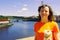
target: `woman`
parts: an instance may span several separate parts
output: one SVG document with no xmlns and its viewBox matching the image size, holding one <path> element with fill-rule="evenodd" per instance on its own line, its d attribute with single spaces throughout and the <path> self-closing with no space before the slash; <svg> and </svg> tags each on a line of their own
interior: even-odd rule
<svg viewBox="0 0 60 40">
<path fill-rule="evenodd" d="M 44 37 L 44 32 L 45 30 L 49 30 L 53 33 L 52 34 L 51 40 L 58 40 L 56 34 L 59 30 L 58 25 L 54 20 L 53 22 L 53 13 L 51 7 L 47 5 L 41 5 L 43 6 L 39 6 L 38 10 L 39 14 L 39 19 L 34 25 L 35 38 L 35 40 L 45 40 Z"/>
</svg>

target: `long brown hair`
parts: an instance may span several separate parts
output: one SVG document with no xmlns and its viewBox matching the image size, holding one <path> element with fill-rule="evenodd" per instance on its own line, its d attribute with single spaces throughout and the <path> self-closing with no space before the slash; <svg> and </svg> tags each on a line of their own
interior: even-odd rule
<svg viewBox="0 0 60 40">
<path fill-rule="evenodd" d="M 40 13 L 41 9 L 41 8 L 48 7 L 49 9 L 49 13 L 48 20 L 52 21 L 53 19 L 54 21 L 53 16 L 53 12 L 50 6 L 46 5 L 41 5 L 43 6 L 39 6 L 38 10 L 38 14 L 39 12 Z M 40 14 L 39 14 L 38 19 L 39 22 L 41 19 L 41 18 Z"/>
</svg>

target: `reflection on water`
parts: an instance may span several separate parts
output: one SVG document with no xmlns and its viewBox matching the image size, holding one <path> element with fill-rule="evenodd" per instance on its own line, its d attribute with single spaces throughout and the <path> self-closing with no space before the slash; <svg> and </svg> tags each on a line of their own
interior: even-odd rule
<svg viewBox="0 0 60 40">
<path fill-rule="evenodd" d="M 15 39 L 20 38 L 32 36 L 34 35 L 33 28 L 34 22 L 30 21 L 29 22 L 25 21 L 20 21 L 22 22 L 13 22 L 14 25 L 10 27 L 3 30 L 0 30 L 0 40 L 17 40 Z"/>
<path fill-rule="evenodd" d="M 18 22 L 13 22 L 14 25 L 10 27 L 3 30 L 0 30 L 0 40 L 16 40 L 18 38 L 22 38 L 32 36 L 34 35 L 33 28 L 33 26 L 35 22 L 30 21 L 26 22 L 28 21 L 22 21 Z M 58 25 L 59 24 L 60 24 L 59 22 Z M 59 25 L 59 26 L 60 26 L 60 25 Z"/>
</svg>

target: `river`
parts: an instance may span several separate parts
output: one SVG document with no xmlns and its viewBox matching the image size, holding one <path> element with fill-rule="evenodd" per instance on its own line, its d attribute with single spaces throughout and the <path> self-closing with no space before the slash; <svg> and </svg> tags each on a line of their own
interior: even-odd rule
<svg viewBox="0 0 60 40">
<path fill-rule="evenodd" d="M 19 38 L 22 38 L 32 36 L 34 35 L 34 30 L 33 32 L 34 23 L 36 22 L 32 21 L 21 21 L 17 22 L 11 22 L 14 24 L 8 28 L 1 30 L 0 31 L 0 40 L 15 40 Z M 60 27 L 60 23 L 58 23 L 59 25 Z"/>
</svg>

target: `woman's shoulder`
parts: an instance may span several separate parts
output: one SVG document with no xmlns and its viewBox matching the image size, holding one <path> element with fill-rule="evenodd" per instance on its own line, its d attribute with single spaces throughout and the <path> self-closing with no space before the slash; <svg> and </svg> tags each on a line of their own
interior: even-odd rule
<svg viewBox="0 0 60 40">
<path fill-rule="evenodd" d="M 52 21 L 51 24 L 53 26 L 57 28 L 58 28 L 58 23 L 54 21 Z"/>
<path fill-rule="evenodd" d="M 35 24 L 39 24 L 38 20 L 37 22 L 36 20 Z"/>
<path fill-rule="evenodd" d="M 56 24 L 54 25 L 59 24 L 57 22 L 53 21 L 52 20 L 52 24 Z"/>
<path fill-rule="evenodd" d="M 36 21 L 35 24 L 36 25 L 40 24 L 41 22 L 40 21 Z"/>
<path fill-rule="evenodd" d="M 53 29 L 54 27 L 54 31 L 57 31 L 55 30 L 59 31 L 59 27 L 57 22 L 53 21 L 52 22 L 53 27 L 54 25 Z"/>
</svg>

